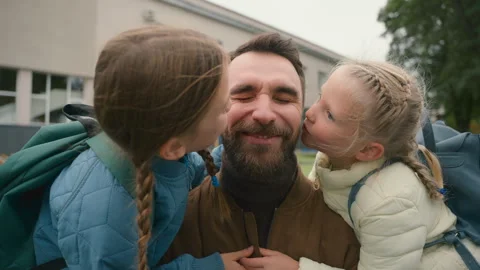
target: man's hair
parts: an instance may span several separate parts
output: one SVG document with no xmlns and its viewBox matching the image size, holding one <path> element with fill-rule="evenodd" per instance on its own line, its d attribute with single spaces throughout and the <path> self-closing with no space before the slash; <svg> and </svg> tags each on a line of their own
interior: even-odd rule
<svg viewBox="0 0 480 270">
<path fill-rule="evenodd" d="M 303 69 L 303 65 L 300 60 L 299 53 L 298 49 L 294 43 L 291 39 L 282 38 L 279 33 L 263 33 L 253 38 L 239 47 L 234 51 L 230 54 L 232 60 L 241 55 L 248 52 L 263 52 L 276 54 L 287 59 L 291 63 L 295 69 L 300 79 L 302 88 L 302 93 L 305 100 L 305 75 Z"/>
</svg>

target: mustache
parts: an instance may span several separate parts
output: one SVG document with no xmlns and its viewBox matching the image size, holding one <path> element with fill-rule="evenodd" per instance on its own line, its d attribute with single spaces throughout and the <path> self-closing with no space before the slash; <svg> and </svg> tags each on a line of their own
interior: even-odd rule
<svg viewBox="0 0 480 270">
<path fill-rule="evenodd" d="M 291 129 L 287 127 L 281 128 L 275 125 L 275 123 L 273 122 L 265 125 L 258 122 L 248 123 L 245 121 L 240 121 L 234 125 L 231 129 L 231 133 L 245 133 L 256 134 L 262 136 L 274 137 L 275 136 L 286 138 L 290 137 L 293 133 Z"/>
</svg>

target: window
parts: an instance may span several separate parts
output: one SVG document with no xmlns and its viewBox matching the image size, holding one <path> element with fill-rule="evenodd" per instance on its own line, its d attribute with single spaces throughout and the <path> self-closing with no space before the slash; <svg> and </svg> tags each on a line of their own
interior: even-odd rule
<svg viewBox="0 0 480 270">
<path fill-rule="evenodd" d="M 7 123 L 12 123 L 16 121 L 16 88 L 17 70 L 9 68 L 0 67 L 0 122 Z"/>
<path fill-rule="evenodd" d="M 66 76 L 33 72 L 32 77 L 32 91 L 31 116 L 32 122 L 40 122 L 45 124 L 66 122 L 67 120 L 62 111 L 64 105 L 70 103 L 82 103 L 83 95 L 84 79 L 79 77 Z"/>
<path fill-rule="evenodd" d="M 317 83 L 317 87 L 319 91 L 325 82 L 326 82 L 327 78 L 328 78 L 326 73 L 319 71 L 318 74 Z"/>
</svg>

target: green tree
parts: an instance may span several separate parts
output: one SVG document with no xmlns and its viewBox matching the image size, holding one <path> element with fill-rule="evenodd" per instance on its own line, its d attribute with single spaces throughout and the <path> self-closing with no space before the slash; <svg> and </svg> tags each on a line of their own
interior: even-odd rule
<svg viewBox="0 0 480 270">
<path fill-rule="evenodd" d="M 446 110 L 446 116 L 454 120 L 451 124 L 461 131 L 468 130 L 472 119 L 479 118 L 480 112 L 480 1 L 476 0 L 388 0 L 387 5 L 379 12 L 378 21 L 384 23 L 386 28 L 384 35 L 392 37 L 388 59 L 420 72 L 427 80 L 429 88 L 430 105 L 435 108 L 443 105 Z"/>
</svg>

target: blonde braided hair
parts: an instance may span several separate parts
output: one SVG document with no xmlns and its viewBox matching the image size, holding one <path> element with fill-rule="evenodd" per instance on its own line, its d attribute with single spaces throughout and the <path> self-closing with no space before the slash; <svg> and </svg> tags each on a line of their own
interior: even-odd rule
<svg viewBox="0 0 480 270">
<path fill-rule="evenodd" d="M 347 67 L 352 77 L 359 80 L 364 86 L 356 96 L 359 102 L 363 104 L 365 112 L 362 118 L 357 138 L 380 142 L 384 147 L 384 156 L 388 159 L 395 157 L 401 158 L 403 162 L 415 172 L 419 179 L 426 188 L 430 198 L 437 199 L 444 197 L 438 192 L 443 186 L 443 182 L 440 164 L 435 155 L 416 143 L 415 137 L 421 125 L 421 117 L 425 108 L 424 101 L 424 88 L 420 81 L 416 79 L 401 68 L 392 64 L 383 62 L 358 61 L 342 63 L 339 67 Z M 418 150 L 422 152 L 425 156 L 432 172 L 417 159 Z M 364 95 L 366 90 L 368 94 Z"/>
</svg>

